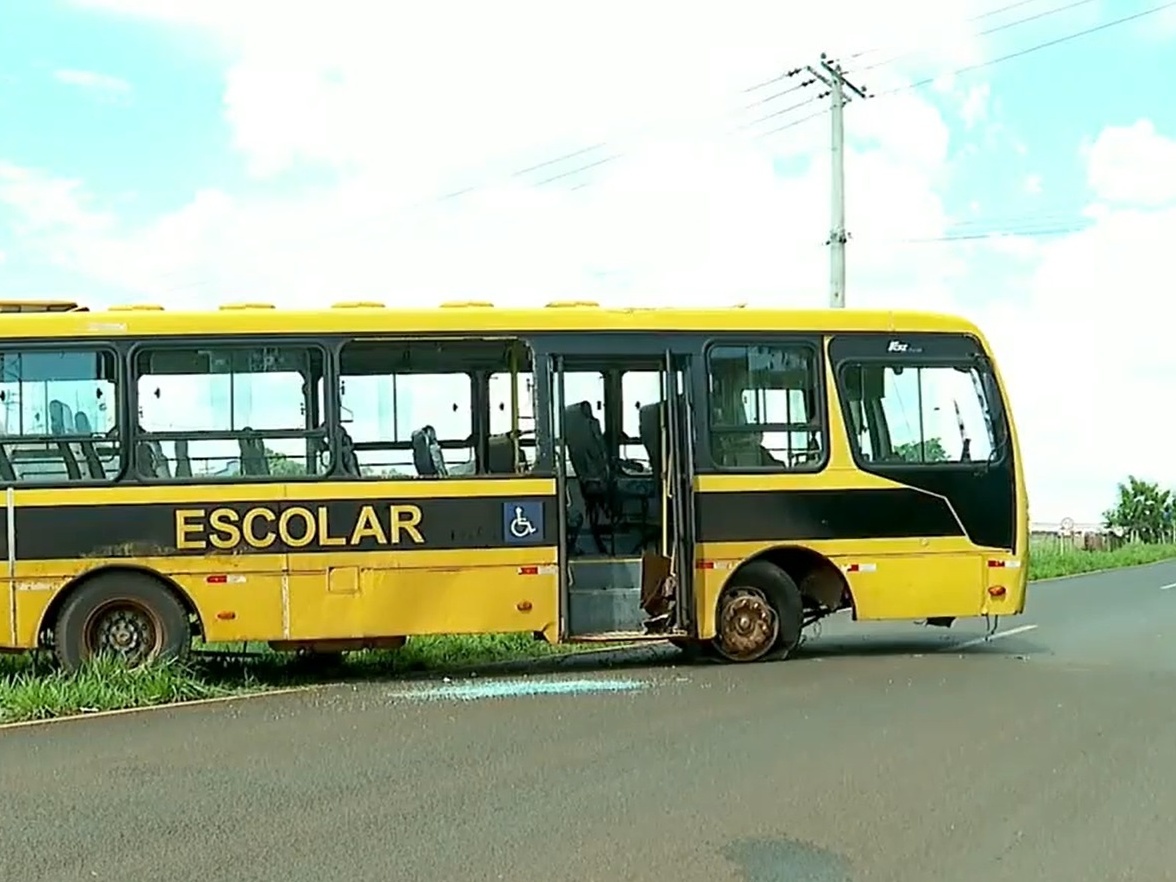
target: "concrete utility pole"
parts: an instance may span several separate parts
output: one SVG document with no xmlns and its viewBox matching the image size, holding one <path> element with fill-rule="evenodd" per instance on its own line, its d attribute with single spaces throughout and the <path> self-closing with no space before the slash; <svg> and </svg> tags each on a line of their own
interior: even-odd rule
<svg viewBox="0 0 1176 882">
<path fill-rule="evenodd" d="M 859 87 L 846 78 L 840 63 L 829 61 L 826 54 L 822 53 L 818 67 L 807 66 L 806 70 L 817 80 L 823 83 L 829 90 L 820 97 L 830 96 L 832 121 L 831 144 L 831 233 L 827 243 L 831 248 L 830 307 L 842 309 L 845 305 L 846 264 L 845 249 L 848 238 L 845 224 L 844 167 L 844 139 L 843 108 L 854 96 L 864 99 L 868 97 L 864 86 Z"/>
</svg>

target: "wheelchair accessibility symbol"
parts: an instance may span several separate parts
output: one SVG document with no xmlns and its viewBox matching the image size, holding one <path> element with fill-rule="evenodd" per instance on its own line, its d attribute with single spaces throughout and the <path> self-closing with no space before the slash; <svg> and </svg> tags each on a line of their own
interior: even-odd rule
<svg viewBox="0 0 1176 882">
<path fill-rule="evenodd" d="M 508 502 L 503 504 L 503 539 L 508 544 L 535 544 L 543 542 L 543 502 L 525 501 L 527 502 Z"/>
</svg>

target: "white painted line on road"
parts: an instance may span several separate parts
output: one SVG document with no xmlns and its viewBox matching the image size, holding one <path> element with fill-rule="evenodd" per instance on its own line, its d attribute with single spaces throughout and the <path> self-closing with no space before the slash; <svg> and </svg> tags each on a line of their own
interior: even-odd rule
<svg viewBox="0 0 1176 882">
<path fill-rule="evenodd" d="M 955 651 L 983 644 L 995 640 L 1028 632 L 1038 628 L 1038 624 L 1029 624 L 1002 631 L 998 631 L 991 635 L 986 637 L 978 637 L 958 644 L 954 644 L 941 648 L 942 652 Z"/>
<path fill-rule="evenodd" d="M 1169 584 L 1161 586 L 1159 590 L 1164 591 L 1174 589 L 1176 589 L 1176 583 L 1171 583 L 1173 584 Z"/>
</svg>

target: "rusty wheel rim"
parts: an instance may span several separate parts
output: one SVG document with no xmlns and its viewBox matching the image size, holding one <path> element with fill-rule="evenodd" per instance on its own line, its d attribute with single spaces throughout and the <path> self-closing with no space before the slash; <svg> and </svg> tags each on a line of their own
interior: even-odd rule
<svg viewBox="0 0 1176 882">
<path fill-rule="evenodd" d="M 157 616 L 144 605 L 128 599 L 107 602 L 93 611 L 86 621 L 84 632 L 87 655 L 91 657 L 102 655 L 112 656 L 131 666 L 143 664 L 159 653 L 163 637 L 163 628 Z"/>
<path fill-rule="evenodd" d="M 754 588 L 739 587 L 732 590 L 725 596 L 719 612 L 716 645 L 722 655 L 734 661 L 752 661 L 765 655 L 775 643 L 779 634 L 779 618 L 764 593 Z"/>
</svg>

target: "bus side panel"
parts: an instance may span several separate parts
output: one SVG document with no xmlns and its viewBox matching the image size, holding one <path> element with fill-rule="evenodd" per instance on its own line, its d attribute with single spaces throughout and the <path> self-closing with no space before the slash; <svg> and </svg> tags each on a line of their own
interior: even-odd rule
<svg viewBox="0 0 1176 882">
<path fill-rule="evenodd" d="M 205 640 L 210 643 L 227 643 L 281 639 L 285 614 L 285 603 L 283 595 L 282 556 L 273 554 L 241 555 L 214 554 L 195 561 L 162 558 L 149 562 L 163 573 L 167 573 L 191 598 L 201 619 Z"/>
<path fill-rule="evenodd" d="M 85 573 L 107 566 L 132 566 L 160 574 L 175 583 L 191 600 L 198 611 L 208 642 L 237 642 L 267 639 L 270 634 L 279 640 L 282 632 L 282 555 L 211 555 L 200 557 L 186 557 L 92 558 L 77 560 L 43 560 L 17 563 L 16 597 L 16 647 L 34 648 L 50 602 L 63 589 Z"/>
<path fill-rule="evenodd" d="M 983 557 L 976 553 L 939 553 L 931 541 L 925 552 L 907 555 L 877 555 L 869 557 L 868 562 L 875 567 L 872 571 L 847 573 L 854 602 L 856 618 L 860 620 L 916 620 L 934 617 L 950 617 L 965 618 L 979 615 L 983 605 L 982 577 L 984 572 Z"/>
<path fill-rule="evenodd" d="M 969 540 L 946 499 L 851 467 L 831 467 L 820 473 L 763 476 L 705 475 L 696 480 L 699 546 L 697 568 L 701 577 L 696 595 L 696 613 L 703 637 L 712 636 L 718 595 L 734 568 L 750 558 L 776 548 L 805 548 L 819 553 L 841 568 L 851 589 L 858 619 L 907 620 L 943 616 L 970 617 L 982 615 L 987 599 L 987 552 Z"/>
<path fill-rule="evenodd" d="M 553 638 L 558 620 L 559 587 L 556 546 L 544 547 L 393 552 L 385 554 L 353 553 L 291 555 L 289 586 L 289 632 L 286 639 L 298 640 L 459 633 L 543 632 Z"/>
<path fill-rule="evenodd" d="M 776 549 L 801 547 L 823 555 L 842 570 L 854 600 L 858 619 L 866 620 L 914 620 L 938 616 L 972 617 L 984 614 L 988 598 L 984 590 L 987 557 L 964 539 L 955 537 L 942 539 L 804 540 L 738 542 L 710 542 L 698 545 L 695 607 L 700 637 L 708 639 L 715 635 L 715 617 L 719 594 L 736 568 L 746 561 Z M 1011 579 L 1006 584 L 1009 594 L 998 614 L 1009 615 L 1016 589 Z M 856 571 L 846 572 L 856 563 Z"/>
<path fill-rule="evenodd" d="M 3 581 L 2 601 L 0 601 L 0 648 L 17 648 L 19 645 L 17 640 L 15 606 L 16 601 L 13 581 L 5 577 Z"/>
</svg>

